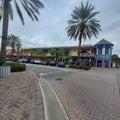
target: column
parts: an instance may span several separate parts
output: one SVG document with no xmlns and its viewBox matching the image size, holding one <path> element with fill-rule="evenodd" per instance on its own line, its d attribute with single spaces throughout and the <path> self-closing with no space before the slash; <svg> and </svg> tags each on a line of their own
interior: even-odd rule
<svg viewBox="0 0 120 120">
<path fill-rule="evenodd" d="M 97 58 L 96 60 L 95 67 L 97 67 Z"/>
<path fill-rule="evenodd" d="M 104 59 L 102 59 L 102 68 L 106 67 L 104 65 Z"/>
<path fill-rule="evenodd" d="M 108 62 L 108 67 L 111 68 L 111 59 L 109 59 Z"/>
<path fill-rule="evenodd" d="M 96 48 L 96 55 L 98 55 L 98 48 Z"/>
</svg>

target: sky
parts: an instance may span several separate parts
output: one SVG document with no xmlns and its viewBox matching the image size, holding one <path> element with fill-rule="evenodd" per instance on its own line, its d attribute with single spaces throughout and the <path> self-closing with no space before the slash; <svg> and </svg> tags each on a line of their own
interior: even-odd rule
<svg viewBox="0 0 120 120">
<path fill-rule="evenodd" d="M 21 22 L 15 11 L 14 12 L 14 20 L 9 22 L 9 35 L 12 34 L 19 36 L 22 42 L 22 48 L 35 48 L 46 47 L 65 46 L 77 46 L 78 44 L 78 40 L 74 41 L 75 40 L 69 40 L 67 33 L 65 29 L 68 25 L 67 21 L 71 19 L 71 14 L 73 11 L 75 7 L 79 7 L 81 5 L 81 1 L 83 1 L 83 3 L 86 3 L 86 0 L 42 0 L 40 1 L 44 4 L 45 8 L 40 10 L 39 22 L 34 21 L 34 23 L 26 14 L 24 10 L 23 13 L 25 21 L 25 26 L 22 26 Z M 102 39 L 106 39 L 114 44 L 113 49 L 113 54 L 117 54 L 120 56 L 120 6 L 120 0 L 89 0 L 89 2 L 93 4 L 95 7 L 95 11 L 100 12 L 95 18 L 100 21 L 101 28 L 102 30 L 99 34 L 97 38 L 93 37 L 90 39 L 85 40 L 87 41 L 82 41 L 82 45 L 85 44 L 90 44 L 94 45 L 95 44 Z M 0 24 L 0 29 L 2 28 L 1 22 Z"/>
</svg>

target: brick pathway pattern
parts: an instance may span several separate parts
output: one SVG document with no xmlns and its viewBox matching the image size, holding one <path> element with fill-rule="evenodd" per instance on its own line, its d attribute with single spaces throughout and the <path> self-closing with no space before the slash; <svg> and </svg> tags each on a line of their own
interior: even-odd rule
<svg viewBox="0 0 120 120">
<path fill-rule="evenodd" d="M 35 76 L 29 72 L 19 72 L 17 73 L 12 73 L 10 78 L 4 79 L 0 79 L 0 120 L 44 120 L 44 112 L 42 96 L 40 90 L 36 76 Z"/>
<path fill-rule="evenodd" d="M 120 73 L 119 72 L 118 70 L 110 69 L 99 69 L 95 68 L 89 71 L 86 71 L 74 73 L 70 75 L 69 75 L 62 80 L 54 80 L 56 79 L 49 80 L 50 83 L 54 89 L 61 100 L 62 103 L 70 119 L 71 120 L 120 120 L 120 99 L 118 87 L 117 82 L 116 74 Z"/>
</svg>

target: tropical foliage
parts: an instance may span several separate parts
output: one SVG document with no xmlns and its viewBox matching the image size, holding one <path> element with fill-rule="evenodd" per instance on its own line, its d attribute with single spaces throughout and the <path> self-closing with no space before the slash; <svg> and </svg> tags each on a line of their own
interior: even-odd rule
<svg viewBox="0 0 120 120">
<path fill-rule="evenodd" d="M 116 65 L 120 65 L 120 59 L 118 55 L 117 54 L 113 54 L 112 57 L 112 62 L 118 64 Z"/>
<path fill-rule="evenodd" d="M 19 53 L 21 48 L 21 44 L 22 45 L 20 40 L 19 37 L 12 34 L 8 36 L 7 42 L 7 46 L 12 48 L 11 52 L 12 50 L 12 61 L 13 59 L 14 53 L 18 54 L 17 55 L 17 60 L 19 57 Z"/>
<path fill-rule="evenodd" d="M 60 57 L 61 55 L 61 58 L 64 54 L 64 48 L 59 48 L 58 53 Z"/>
<path fill-rule="evenodd" d="M 69 65 L 69 68 L 79 69 L 88 70 L 90 69 L 90 66 L 82 65 Z"/>
<path fill-rule="evenodd" d="M 56 56 L 56 49 L 52 48 L 50 50 L 49 48 L 48 54 L 49 52 L 52 56 Z"/>
<path fill-rule="evenodd" d="M 38 15 L 40 15 L 40 11 L 38 11 L 42 8 L 44 8 L 44 6 L 40 0 L 18 0 L 20 1 L 16 0 L 1 0 L 1 2 L 2 6 L 1 6 L 3 9 L 3 19 L 2 34 L 1 50 L 0 54 L 1 58 L 0 56 L 0 65 L 2 65 L 4 63 L 6 55 L 6 51 L 7 39 L 8 31 L 9 15 L 12 20 L 13 18 L 13 13 L 12 4 L 10 3 L 14 2 L 15 7 L 18 14 L 20 18 L 23 25 L 25 24 L 23 15 L 22 14 L 22 10 L 21 12 L 20 6 L 23 6 L 24 9 L 28 15 L 32 20 L 34 20 L 38 21 Z"/>
<path fill-rule="evenodd" d="M 97 37 L 97 34 L 98 36 L 100 29 L 101 31 L 101 27 L 98 20 L 95 19 L 95 16 L 100 12 L 94 12 L 95 7 L 87 1 L 86 5 L 83 4 L 83 2 L 81 2 L 81 6 L 79 7 L 75 7 L 75 9 L 74 9 L 72 14 L 71 15 L 72 19 L 68 21 L 68 27 L 66 28 L 67 32 L 67 34 L 70 39 L 79 40 L 78 53 L 78 57 L 76 63 L 76 65 L 79 61 L 79 60 L 81 49 L 82 40 L 86 40 L 88 37 L 89 39 L 93 36 Z"/>
</svg>

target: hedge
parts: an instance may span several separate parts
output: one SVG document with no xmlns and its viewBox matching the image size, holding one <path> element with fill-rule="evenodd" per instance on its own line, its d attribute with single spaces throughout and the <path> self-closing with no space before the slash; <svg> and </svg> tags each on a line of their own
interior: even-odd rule
<svg viewBox="0 0 120 120">
<path fill-rule="evenodd" d="M 11 72 L 16 72 L 25 71 L 26 69 L 26 65 L 22 63 L 14 62 L 7 62 L 2 65 L 7 66 L 11 66 Z"/>
<path fill-rule="evenodd" d="M 81 69 L 88 70 L 90 69 L 90 67 L 85 65 L 70 65 L 69 68 Z"/>
</svg>

